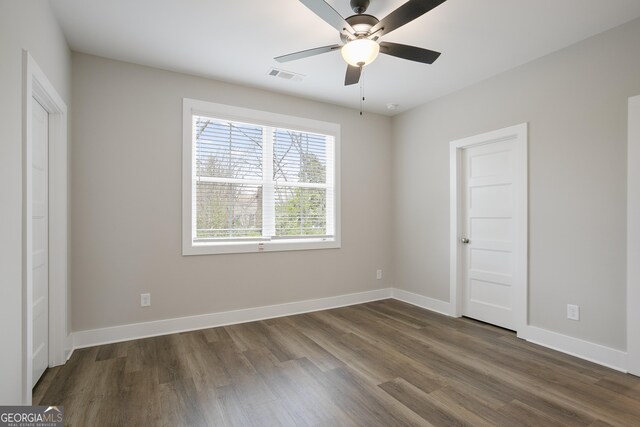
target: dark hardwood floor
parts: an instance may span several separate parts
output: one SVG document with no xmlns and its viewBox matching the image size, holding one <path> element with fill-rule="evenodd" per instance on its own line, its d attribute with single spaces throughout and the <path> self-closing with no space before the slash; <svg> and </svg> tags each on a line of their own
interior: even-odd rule
<svg viewBox="0 0 640 427">
<path fill-rule="evenodd" d="M 513 333 L 468 319 L 451 319 L 392 299 L 332 310 L 76 350 L 66 366 L 49 370 L 34 391 L 34 403 L 65 406 L 67 426 L 112 426 L 244 425 L 383 426 L 425 425 L 640 426 L 640 378 L 624 374 L 517 339 Z"/>
</svg>

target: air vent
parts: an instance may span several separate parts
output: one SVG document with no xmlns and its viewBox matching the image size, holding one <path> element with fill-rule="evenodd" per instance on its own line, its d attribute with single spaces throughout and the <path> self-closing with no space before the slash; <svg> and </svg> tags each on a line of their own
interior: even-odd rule
<svg viewBox="0 0 640 427">
<path fill-rule="evenodd" d="M 298 82 L 303 80 L 303 75 L 289 71 L 282 70 L 280 69 L 272 68 L 268 71 L 267 75 L 280 78 L 285 80 L 296 81 Z"/>
</svg>

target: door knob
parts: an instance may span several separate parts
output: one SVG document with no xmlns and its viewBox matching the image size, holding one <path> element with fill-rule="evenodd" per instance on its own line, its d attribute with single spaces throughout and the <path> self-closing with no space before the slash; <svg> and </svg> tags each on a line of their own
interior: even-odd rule
<svg viewBox="0 0 640 427">
<path fill-rule="evenodd" d="M 467 238 L 461 238 L 461 243 L 466 244 L 467 244 L 471 241 Z"/>
</svg>

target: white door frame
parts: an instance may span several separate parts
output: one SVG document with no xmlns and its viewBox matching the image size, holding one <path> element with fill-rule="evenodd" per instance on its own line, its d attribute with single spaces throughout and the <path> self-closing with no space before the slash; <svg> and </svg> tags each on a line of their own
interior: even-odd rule
<svg viewBox="0 0 640 427">
<path fill-rule="evenodd" d="M 640 302 L 640 266 L 638 262 L 640 256 L 640 131 L 640 96 L 629 98 L 628 145 L 627 195 L 628 199 L 627 208 L 627 346 L 628 372 L 640 376 L 640 327 L 640 311 L 637 306 Z"/>
<path fill-rule="evenodd" d="M 516 163 L 515 177 L 516 219 L 514 234 L 515 238 L 514 249 L 516 268 L 514 275 L 515 300 L 514 300 L 516 327 L 518 333 L 523 332 L 528 322 L 528 148 L 528 123 L 524 123 L 514 126 L 450 142 L 450 298 L 451 314 L 459 318 L 462 314 L 462 263 L 462 247 L 460 243 L 462 226 L 463 222 L 461 205 L 462 189 L 462 151 L 467 148 L 491 143 L 511 140 L 515 141 Z"/>
<path fill-rule="evenodd" d="M 33 337 L 32 306 L 33 281 L 32 276 L 32 174 L 31 170 L 32 158 L 32 104 L 34 99 L 41 104 L 49 114 L 49 304 L 49 366 L 56 366 L 65 363 L 67 348 L 67 174 L 67 109 L 66 105 L 28 51 L 23 50 L 23 94 L 22 117 L 22 142 L 23 146 L 22 161 L 23 178 L 22 187 L 23 212 L 22 219 L 22 339 L 23 343 L 22 390 L 23 404 L 30 405 L 32 401 L 32 341 Z"/>
</svg>

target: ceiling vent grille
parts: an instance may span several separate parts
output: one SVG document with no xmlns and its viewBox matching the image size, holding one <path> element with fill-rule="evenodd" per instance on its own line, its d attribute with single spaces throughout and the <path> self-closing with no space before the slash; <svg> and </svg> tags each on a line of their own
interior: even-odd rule
<svg viewBox="0 0 640 427">
<path fill-rule="evenodd" d="M 302 81 L 304 76 L 300 74 L 289 71 L 273 68 L 271 68 L 266 75 L 279 78 L 286 80 L 295 81 L 299 82 Z"/>
</svg>

